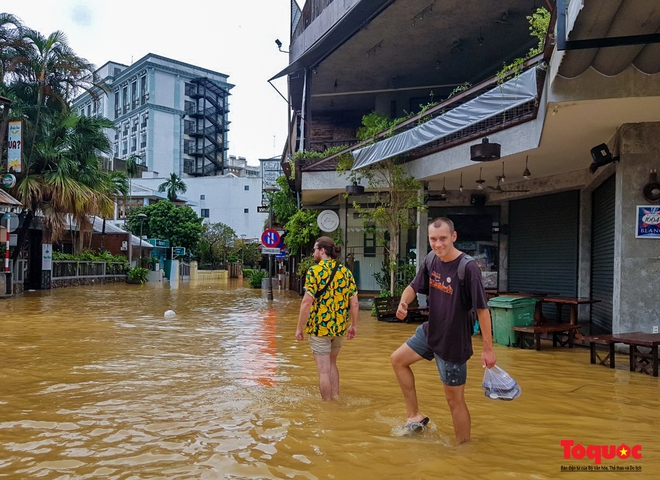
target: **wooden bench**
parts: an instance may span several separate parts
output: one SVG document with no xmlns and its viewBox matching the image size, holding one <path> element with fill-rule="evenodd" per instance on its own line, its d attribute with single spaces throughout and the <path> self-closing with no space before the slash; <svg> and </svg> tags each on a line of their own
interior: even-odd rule
<svg viewBox="0 0 660 480">
<path fill-rule="evenodd" d="M 522 349 L 535 347 L 537 351 L 541 349 L 541 334 L 547 334 L 552 333 L 553 341 L 553 347 L 560 346 L 564 346 L 568 344 L 569 348 L 572 348 L 574 344 L 574 337 L 576 332 L 582 325 L 562 324 L 542 324 L 544 325 L 522 326 L 515 326 L 510 328 L 520 334 L 520 346 Z M 567 339 L 562 338 L 567 336 Z"/>
<path fill-rule="evenodd" d="M 590 363 L 593 364 L 599 363 L 601 365 L 607 366 L 608 362 L 610 368 L 615 368 L 615 342 L 613 339 L 613 335 L 604 334 L 602 335 L 582 336 L 582 340 L 589 343 L 590 347 Z M 597 349 L 597 345 L 606 346 L 607 348 L 607 352 L 604 356 L 600 355 Z"/>
<path fill-rule="evenodd" d="M 400 296 L 395 297 L 375 297 L 374 302 L 377 320 L 387 322 L 402 322 L 396 317 L 396 313 L 400 300 Z M 424 307 L 419 307 L 416 299 L 409 305 L 407 317 L 402 321 L 406 323 L 423 322 L 428 318 L 428 308 Z"/>
<path fill-rule="evenodd" d="M 660 333 L 629 332 L 629 333 L 612 334 L 612 341 L 615 343 L 622 343 L 629 346 L 629 351 L 630 371 L 638 371 L 658 377 L 658 347 L 660 344 Z M 650 352 L 641 352 L 640 347 L 649 348 Z"/>
</svg>

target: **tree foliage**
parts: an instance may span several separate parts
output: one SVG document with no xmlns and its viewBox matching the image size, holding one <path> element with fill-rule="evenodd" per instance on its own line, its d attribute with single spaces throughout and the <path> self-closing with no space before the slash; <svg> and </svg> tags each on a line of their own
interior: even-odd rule
<svg viewBox="0 0 660 480">
<path fill-rule="evenodd" d="M 175 173 L 171 173 L 169 178 L 166 181 L 159 185 L 158 190 L 160 193 L 166 192 L 168 200 L 173 203 L 177 198 L 179 193 L 184 193 L 187 191 L 187 187 L 184 181 Z"/>
<path fill-rule="evenodd" d="M 308 245 L 316 239 L 320 235 L 320 230 L 317 224 L 317 218 L 320 211 L 312 210 L 298 210 L 289 220 L 284 227 L 287 232 L 285 239 L 286 244 L 290 254 L 294 255 L 302 248 Z"/>
<path fill-rule="evenodd" d="M 398 268 L 399 240 L 402 231 L 417 228 L 417 224 L 412 211 L 425 208 L 420 194 L 421 184 L 405 170 L 396 158 L 390 158 L 352 172 L 353 158 L 343 155 L 339 162 L 338 171 L 342 172 L 352 179 L 358 177 L 366 180 L 370 198 L 369 205 L 366 207 L 353 201 L 353 207 L 363 220 L 366 228 L 382 229 L 389 234 L 389 244 L 382 240 L 386 249 L 390 275 L 390 283 L 391 294 L 394 295 L 396 273 Z M 391 120 L 385 116 L 373 112 L 363 118 L 363 126 L 357 135 L 363 140 L 374 138 L 380 133 L 390 129 L 405 119 L 403 118 Z"/>
<path fill-rule="evenodd" d="M 229 254 L 233 249 L 236 239 L 236 233 L 233 228 L 223 223 L 220 222 L 216 223 L 203 223 L 199 246 L 199 252 L 200 262 L 204 264 L 210 263 L 213 269 L 217 263 L 226 261 Z"/>
<path fill-rule="evenodd" d="M 177 206 L 167 201 L 161 201 L 140 209 L 132 209 L 128 215 L 127 220 L 130 229 L 134 234 L 139 233 L 142 221 L 142 233 L 150 238 L 168 239 L 171 246 L 185 247 L 189 252 L 195 252 L 201 237 L 203 219 L 199 217 L 193 209 L 187 206 Z M 146 214 L 148 218 L 142 219 L 136 215 L 142 213 Z"/>
</svg>

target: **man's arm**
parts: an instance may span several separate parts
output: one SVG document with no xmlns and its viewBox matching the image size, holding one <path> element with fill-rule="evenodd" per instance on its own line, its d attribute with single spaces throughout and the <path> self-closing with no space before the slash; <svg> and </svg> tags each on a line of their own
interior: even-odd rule
<svg viewBox="0 0 660 480">
<path fill-rule="evenodd" d="M 416 293 L 414 289 L 409 285 L 402 291 L 400 302 L 397 309 L 396 316 L 398 319 L 403 320 L 406 318 L 407 314 L 408 306 L 416 297 Z"/>
<path fill-rule="evenodd" d="M 347 331 L 347 338 L 350 339 L 355 338 L 357 332 L 357 328 L 359 311 L 359 303 L 357 294 L 350 298 L 349 303 L 351 323 Z"/>
<path fill-rule="evenodd" d="M 314 298 L 309 292 L 306 292 L 301 302 L 298 322 L 296 332 L 296 339 L 300 341 L 304 340 L 303 329 L 309 317 L 310 311 L 313 304 Z"/>
<path fill-rule="evenodd" d="M 493 350 L 492 326 L 490 313 L 489 309 L 478 309 L 477 313 L 483 341 L 482 366 L 489 368 L 491 368 L 495 365 L 497 360 Z"/>
</svg>

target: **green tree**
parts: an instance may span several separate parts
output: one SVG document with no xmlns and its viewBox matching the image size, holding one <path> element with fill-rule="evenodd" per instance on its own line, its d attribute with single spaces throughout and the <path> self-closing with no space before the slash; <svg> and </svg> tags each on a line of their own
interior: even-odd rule
<svg viewBox="0 0 660 480">
<path fill-rule="evenodd" d="M 200 241 L 200 249 L 204 254 L 202 260 L 211 264 L 214 270 L 216 262 L 224 261 L 233 250 L 236 240 L 236 232 L 230 227 L 223 223 L 219 222 L 217 223 L 206 223 L 202 225 L 202 231 Z"/>
<path fill-rule="evenodd" d="M 142 226 L 142 233 L 150 238 L 166 239 L 170 241 L 170 245 L 184 247 L 191 252 L 195 252 L 201 237 L 203 219 L 199 217 L 193 209 L 187 206 L 176 206 L 171 202 L 161 201 L 140 209 L 134 209 L 127 215 L 127 222 L 132 232 L 139 232 L 142 219 L 136 216 L 141 213 L 148 215 Z"/>
<path fill-rule="evenodd" d="M 367 186 L 373 199 L 373 204 L 366 208 L 356 202 L 352 203 L 356 211 L 364 221 L 365 227 L 372 226 L 386 230 L 389 236 L 389 245 L 383 240 L 386 250 L 390 276 L 390 294 L 395 295 L 395 277 L 400 263 L 398 258 L 400 246 L 399 242 L 402 231 L 417 228 L 417 223 L 411 215 L 412 211 L 425 208 L 420 194 L 421 184 L 412 175 L 408 174 L 396 158 L 385 159 L 371 166 L 352 171 L 353 160 L 352 156 L 346 155 L 339 159 L 338 171 L 343 172 L 351 178 L 358 176 L 367 180 Z M 358 132 L 358 137 L 362 140 L 374 139 L 401 121 L 402 119 L 391 120 L 375 113 L 363 117 L 363 126 Z"/>
<path fill-rule="evenodd" d="M 159 185 L 158 190 L 160 193 L 167 192 L 167 197 L 170 202 L 174 202 L 177 198 L 179 192 L 184 193 L 187 191 L 187 187 L 184 181 L 174 173 L 171 173 L 169 179 Z"/>
<path fill-rule="evenodd" d="M 88 215 L 109 215 L 111 199 L 107 189 L 109 174 L 102 170 L 99 155 L 110 150 L 110 143 L 102 131 L 112 124 L 109 120 L 99 117 L 79 117 L 75 112 L 53 112 L 45 111 L 42 123 L 39 128 L 44 131 L 37 136 L 39 140 L 34 146 L 33 155 L 24 162 L 23 171 L 17 177 L 17 184 L 11 192 L 23 203 L 26 217 L 18 238 L 18 244 L 23 246 L 31 220 L 39 212 L 43 213 L 44 242 L 49 243 L 58 240 L 66 227 L 68 214 L 75 218 L 83 231 L 89 226 Z M 20 249 L 15 249 L 16 257 Z"/>
<path fill-rule="evenodd" d="M 320 234 L 320 230 L 317 224 L 317 218 L 320 211 L 314 210 L 298 210 L 289 220 L 284 227 L 287 232 L 285 242 L 290 255 L 295 255 L 301 249 L 311 244 Z"/>
</svg>

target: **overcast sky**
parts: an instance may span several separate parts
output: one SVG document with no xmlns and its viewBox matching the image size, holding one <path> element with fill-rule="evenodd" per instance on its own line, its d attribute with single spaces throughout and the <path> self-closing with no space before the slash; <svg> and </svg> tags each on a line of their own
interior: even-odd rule
<svg viewBox="0 0 660 480">
<path fill-rule="evenodd" d="M 290 21 L 290 0 L 188 0 L 176 2 L 165 2 L 160 0 L 17 0 L 13 2 L 4 2 L 0 10 L 18 16 L 25 25 L 47 35 L 58 29 L 66 33 L 69 44 L 77 54 L 99 67 L 110 60 L 128 65 L 150 52 L 229 75 L 228 81 L 236 86 L 231 90 L 230 109 L 229 154 L 246 157 L 250 164 L 257 165 L 259 159 L 281 154 L 286 138 L 287 104 L 267 80 L 288 65 L 288 55 L 278 51 L 274 39 L 281 39 L 284 50 L 288 50 Z M 286 80 L 279 79 L 273 83 L 286 98 Z M 305 2 L 298 0 L 301 9 Z"/>
</svg>

